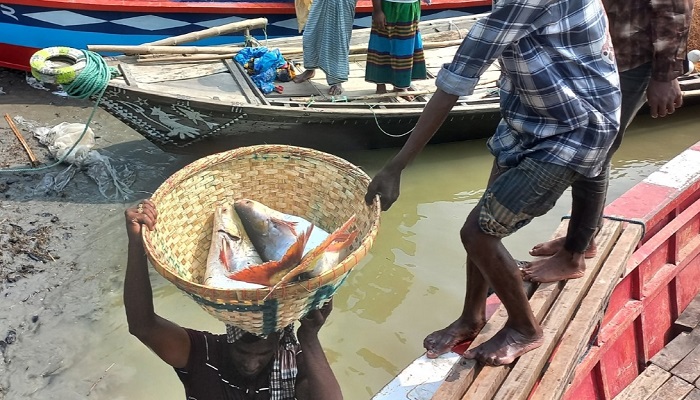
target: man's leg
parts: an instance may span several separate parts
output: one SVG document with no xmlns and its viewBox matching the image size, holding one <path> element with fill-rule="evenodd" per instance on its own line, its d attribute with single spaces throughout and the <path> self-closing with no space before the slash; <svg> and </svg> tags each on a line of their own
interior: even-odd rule
<svg viewBox="0 0 700 400">
<path fill-rule="evenodd" d="M 494 289 L 508 312 L 508 319 L 504 327 L 489 340 L 464 354 L 465 358 L 473 358 L 489 365 L 501 365 L 510 363 L 523 354 L 542 345 L 542 331 L 531 310 L 515 261 L 503 245 L 501 239 L 513 233 L 528 223 L 535 217 L 543 215 L 551 209 L 561 195 L 580 175 L 568 168 L 525 158 L 519 165 L 506 171 L 490 184 L 478 206 L 471 212 L 461 231 L 461 238 L 469 257 L 488 283 Z"/>
<path fill-rule="evenodd" d="M 620 73 L 620 79 L 622 95 L 620 129 L 607 155 L 606 166 L 614 154 L 620 146 L 626 130 L 646 100 L 646 90 L 648 86 L 651 74 L 651 62 Z M 535 245 L 529 253 L 533 256 L 552 256 L 562 249 L 567 240 L 563 237 Z M 591 188 L 597 193 L 600 189 L 599 182 L 587 184 L 583 183 L 572 187 L 573 202 L 580 201 L 588 201 L 593 194 L 585 192 L 577 192 Z M 594 237 L 590 239 L 589 246 L 585 252 L 585 258 L 591 258 L 595 256 L 596 252 Z M 584 210 L 586 206 L 575 206 L 572 202 L 572 218 L 567 235 L 578 233 L 578 227 L 572 227 L 574 214 L 573 208 Z M 602 227 L 602 208 L 600 214 L 581 216 L 581 220 L 598 219 L 598 228 Z M 585 240 L 585 238 L 578 238 L 575 240 Z M 603 198 L 603 206 L 607 200 Z"/>
<path fill-rule="evenodd" d="M 605 201 L 609 178 L 609 162 L 600 174 L 593 178 L 582 177 L 572 184 L 572 206 L 571 217 L 563 246 L 553 256 L 531 262 L 522 269 L 524 280 L 535 282 L 553 282 L 561 280 L 581 278 L 584 274 L 585 267 L 584 253 L 589 246 L 589 242 L 598 232 Z"/>
</svg>

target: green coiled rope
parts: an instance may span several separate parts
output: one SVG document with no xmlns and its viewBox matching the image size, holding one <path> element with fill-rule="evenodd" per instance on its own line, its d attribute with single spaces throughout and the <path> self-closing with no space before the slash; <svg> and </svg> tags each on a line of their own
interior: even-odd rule
<svg viewBox="0 0 700 400">
<path fill-rule="evenodd" d="M 86 65 L 82 71 L 78 74 L 74 80 L 67 85 L 63 85 L 64 91 L 71 97 L 82 99 L 86 99 L 93 96 L 97 96 L 94 106 L 83 131 L 78 139 L 64 156 L 59 160 L 52 164 L 33 168 L 20 168 L 0 169 L 0 173 L 29 172 L 44 170 L 51 168 L 62 163 L 68 155 L 72 153 L 84 136 L 101 100 L 110 80 L 119 75 L 118 69 L 108 66 L 105 60 L 97 53 L 90 51 L 82 50 L 86 57 Z"/>
</svg>

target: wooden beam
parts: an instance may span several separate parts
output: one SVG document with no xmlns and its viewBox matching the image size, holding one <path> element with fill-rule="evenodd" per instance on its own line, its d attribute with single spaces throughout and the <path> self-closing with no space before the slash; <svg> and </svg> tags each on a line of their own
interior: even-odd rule
<svg viewBox="0 0 700 400">
<path fill-rule="evenodd" d="M 544 352 L 545 345 L 538 349 L 521 357 L 514 369 L 495 398 L 504 398 L 523 399 L 531 394 L 530 400 L 557 400 L 562 397 L 578 361 L 585 351 L 593 331 L 601 321 L 608 302 L 642 235 L 642 228 L 637 225 L 630 225 L 623 231 L 609 255 L 598 267 L 599 271 L 590 284 L 590 289 L 585 290 L 586 283 L 580 288 L 585 295 L 576 309 L 571 305 L 556 303 L 550 314 L 559 314 L 560 328 L 570 320 L 564 332 L 552 331 L 552 338 L 561 337 L 554 354 L 550 359 L 536 389 L 530 393 L 539 374 L 534 373 L 547 362 Z M 570 281 L 560 296 L 561 301 L 569 292 L 569 284 L 576 281 Z M 528 363 L 524 363 L 524 359 L 530 359 Z M 577 313 L 571 318 L 574 309 Z"/>
<path fill-rule="evenodd" d="M 686 332 L 691 331 L 695 328 L 700 324 L 700 295 L 697 295 L 691 302 L 681 314 L 675 322 L 675 326 L 681 330 Z"/>
<path fill-rule="evenodd" d="M 690 333 L 684 332 L 679 335 L 675 338 L 656 354 L 652 358 L 650 362 L 669 372 L 694 349 L 700 344 L 700 330 L 697 330 Z"/>
<path fill-rule="evenodd" d="M 660 368 L 655 365 L 651 364 L 628 386 L 613 399 L 616 400 L 648 400 L 651 395 L 668 380 L 673 376 L 668 372 Z"/>
<path fill-rule="evenodd" d="M 695 382 L 700 376 L 700 346 L 697 346 L 686 356 L 670 371 L 672 374 L 681 378 L 688 382 Z"/>
<path fill-rule="evenodd" d="M 676 376 L 673 376 L 665 382 L 659 389 L 650 396 L 648 400 L 683 400 L 694 389 L 693 385 Z"/>
</svg>

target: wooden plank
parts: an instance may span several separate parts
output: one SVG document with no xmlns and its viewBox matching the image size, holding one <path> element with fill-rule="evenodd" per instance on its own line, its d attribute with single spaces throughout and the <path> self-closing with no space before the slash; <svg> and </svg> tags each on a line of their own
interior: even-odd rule
<svg viewBox="0 0 700 400">
<path fill-rule="evenodd" d="M 641 227 L 637 226 L 630 227 L 619 236 L 622 226 L 621 222 L 610 238 L 603 237 L 604 253 L 590 260 L 583 277 L 568 281 L 543 323 L 544 342 L 542 346 L 521 356 L 517 363 L 493 399 L 502 400 L 523 400 L 527 399 L 551 354 L 569 325 L 573 315 L 578 309 L 584 316 L 582 323 L 588 323 L 583 326 L 584 330 L 589 330 L 589 326 L 595 326 L 599 320 L 593 319 L 599 310 L 603 309 L 607 303 L 642 235 Z M 583 353 L 589 336 L 575 342 L 582 342 L 578 347 L 560 349 L 562 357 L 568 359 Z M 581 326 L 573 326 L 569 328 L 577 334 Z M 585 297 L 589 300 L 585 307 L 581 306 Z M 571 371 L 575 366 L 569 365 L 567 369 Z"/>
<path fill-rule="evenodd" d="M 605 267 L 601 270 L 580 304 L 576 313 L 563 334 L 554 354 L 549 361 L 537 387 L 531 395 L 531 399 L 543 400 L 548 399 L 554 400 L 562 397 L 572 376 L 578 361 L 585 352 L 592 333 L 602 319 L 605 309 L 613 290 L 626 266 L 637 244 L 641 238 L 642 230 L 640 226 L 630 225 L 624 230 L 611 253 L 604 262 Z M 528 392 L 533 388 L 524 386 L 526 382 L 532 386 L 538 375 L 530 373 L 531 377 L 525 376 L 520 388 L 523 392 Z M 522 362 L 522 357 L 518 364 L 519 369 Z"/>
<path fill-rule="evenodd" d="M 655 392 L 650 396 L 648 400 L 682 400 L 694 389 L 693 385 L 675 376 L 673 376 L 668 380 Z"/>
<path fill-rule="evenodd" d="M 653 357 L 650 361 L 654 364 L 665 370 L 670 371 L 685 357 L 696 347 L 700 344 L 700 331 L 696 331 L 689 333 L 683 332 L 675 338 Z"/>
<path fill-rule="evenodd" d="M 136 80 L 132 73 L 132 72 L 128 64 L 122 63 L 118 63 L 117 66 L 124 80 L 127 84 L 128 85 L 135 88 L 139 88 Z"/>
<path fill-rule="evenodd" d="M 120 63 L 119 65 L 122 72 L 126 72 L 124 76 L 127 83 L 134 85 L 134 82 L 142 83 L 154 83 L 183 80 L 202 77 L 226 71 L 226 66 L 219 60 L 218 61 L 182 63 L 159 65 L 125 65 L 125 63 Z"/>
<path fill-rule="evenodd" d="M 675 322 L 675 326 L 682 331 L 688 332 L 692 330 L 697 327 L 700 322 L 700 295 L 697 295 L 691 302 L 681 314 Z"/>
<path fill-rule="evenodd" d="M 655 365 L 650 364 L 636 379 L 614 398 L 614 400 L 647 400 L 660 387 L 668 380 L 672 377 L 671 373 L 662 369 Z"/>
<path fill-rule="evenodd" d="M 249 104 L 260 104 L 261 102 L 255 90 L 259 91 L 258 87 L 251 86 L 252 82 L 236 61 L 227 58 L 224 62 L 231 75 L 238 85 L 243 93 L 244 96 Z"/>
<path fill-rule="evenodd" d="M 688 382 L 695 382 L 700 376 L 700 346 L 697 346 L 686 356 L 670 371 L 672 374 L 681 378 Z"/>
<path fill-rule="evenodd" d="M 507 366 L 501 367 L 489 367 L 484 374 L 480 373 L 481 367 L 476 361 L 472 360 L 461 359 L 455 366 L 443 383 L 434 394 L 432 398 L 441 400 L 462 399 L 466 393 L 468 398 L 477 399 L 483 399 L 488 397 L 478 397 L 484 394 L 493 395 L 511 367 Z M 541 284 L 530 300 L 530 305 L 538 321 L 540 323 L 563 287 L 563 282 Z M 486 325 L 472 343 L 470 348 L 476 347 L 489 339 L 502 328 L 507 320 L 507 311 L 501 306 L 496 314 L 490 318 Z M 552 238 L 565 235 L 568 227 L 568 220 L 562 222 Z M 600 233 L 609 236 L 611 227 L 620 227 L 607 221 Z M 478 393 L 467 393 L 470 387 L 475 381 L 474 392 L 478 389 Z"/>
<path fill-rule="evenodd" d="M 698 389 L 697 387 L 690 391 L 690 393 L 682 400 L 700 400 L 700 389 Z"/>
</svg>

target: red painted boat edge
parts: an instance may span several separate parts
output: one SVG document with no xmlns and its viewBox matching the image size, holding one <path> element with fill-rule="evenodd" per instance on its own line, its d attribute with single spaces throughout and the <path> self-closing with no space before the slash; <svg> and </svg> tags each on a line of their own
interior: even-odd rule
<svg viewBox="0 0 700 400">
<path fill-rule="evenodd" d="M 586 355 L 576 368 L 575 375 L 564 397 L 565 400 L 582 399 L 611 399 L 632 382 L 645 367 L 650 359 L 678 334 L 673 328 L 674 321 L 696 295 L 700 289 L 697 283 L 700 278 L 700 184 L 700 141 L 621 196 L 606 208 L 606 214 L 643 222 L 647 228 L 645 236 L 630 260 L 624 276 L 614 290 L 600 328 Z"/>
</svg>

